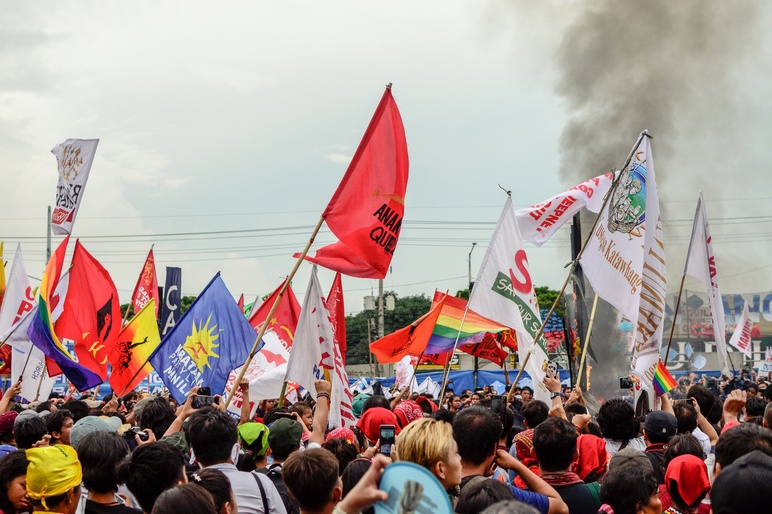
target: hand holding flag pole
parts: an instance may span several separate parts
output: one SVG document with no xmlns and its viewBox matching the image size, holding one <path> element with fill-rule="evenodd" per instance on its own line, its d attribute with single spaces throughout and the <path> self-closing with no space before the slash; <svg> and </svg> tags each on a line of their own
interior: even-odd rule
<svg viewBox="0 0 772 514">
<path fill-rule="evenodd" d="M 621 172 L 615 179 L 604 200 L 603 204 L 581 248 L 576 257 L 572 262 L 568 275 L 560 291 L 545 318 L 548 320 L 555 311 L 560 300 L 563 296 L 568 285 L 574 273 L 579 261 L 594 233 L 603 212 L 608 202 L 612 197 L 622 175 Z M 516 387 L 534 348 L 538 341 L 543 335 L 545 324 L 542 323 L 535 335 L 516 377 L 512 384 L 509 392 L 509 396 L 514 396 L 514 392 Z M 623 170 L 627 168 L 640 145 L 644 137 L 651 137 L 645 129 L 640 134 L 636 144 L 634 145 L 621 169 Z"/>
</svg>

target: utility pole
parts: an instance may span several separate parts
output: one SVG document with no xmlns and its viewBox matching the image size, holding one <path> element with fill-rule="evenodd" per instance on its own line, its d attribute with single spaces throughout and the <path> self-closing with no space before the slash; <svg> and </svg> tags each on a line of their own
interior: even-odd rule
<svg viewBox="0 0 772 514">
<path fill-rule="evenodd" d="M 47 213 L 48 211 L 47 220 L 47 253 L 46 262 L 50 260 L 51 252 L 52 252 L 51 248 L 52 228 L 51 226 L 52 210 L 51 206 L 48 206 Z"/>
<path fill-rule="evenodd" d="M 383 279 L 379 279 L 379 283 L 378 310 L 378 318 L 377 329 L 378 339 L 384 338 L 384 298 Z"/>
</svg>

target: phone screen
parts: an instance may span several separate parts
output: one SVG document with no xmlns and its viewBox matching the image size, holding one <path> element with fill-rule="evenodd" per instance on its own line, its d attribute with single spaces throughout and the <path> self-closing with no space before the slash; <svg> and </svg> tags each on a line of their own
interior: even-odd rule
<svg viewBox="0 0 772 514">
<path fill-rule="evenodd" d="M 193 403 L 192 405 L 194 409 L 199 409 L 204 407 L 213 405 L 219 403 L 219 398 L 212 396 L 199 395 L 193 396 Z"/>
<path fill-rule="evenodd" d="M 197 394 L 204 396 L 209 396 L 211 395 L 211 391 L 210 387 L 206 386 L 201 386 L 198 391 Z"/>
<path fill-rule="evenodd" d="M 380 428 L 380 433 L 379 442 L 380 446 L 379 450 L 381 454 L 390 455 L 391 447 L 395 442 L 395 426 L 391 425 L 382 425 Z"/>
</svg>

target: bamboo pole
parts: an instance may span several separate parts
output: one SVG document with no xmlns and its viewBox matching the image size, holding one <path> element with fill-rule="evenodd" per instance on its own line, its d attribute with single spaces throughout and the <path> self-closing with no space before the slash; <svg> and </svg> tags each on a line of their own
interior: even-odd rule
<svg viewBox="0 0 772 514">
<path fill-rule="evenodd" d="M 573 261 L 567 277 L 560 291 L 552 305 L 545 319 L 548 320 L 554 312 L 559 301 L 561 300 L 577 266 L 590 240 L 593 236 L 602 214 L 610 198 L 618 185 L 622 172 L 615 179 L 612 185 L 604 199 L 603 203 L 583 244 L 579 252 Z M 510 389 L 510 396 L 512 396 L 527 363 L 536 344 L 543 335 L 545 326 L 543 322 L 534 337 L 532 342 L 522 363 L 519 371 Z M 642 131 L 621 169 L 622 170 L 626 169 L 644 137 L 649 137 L 647 131 Z"/>
<path fill-rule="evenodd" d="M 581 378 L 585 362 L 588 349 L 593 325 L 599 297 L 596 293 L 594 300 L 587 331 L 585 338 L 585 342 L 583 348 L 579 367 L 578 374 L 575 385 L 581 387 Z"/>
<path fill-rule="evenodd" d="M 684 272 L 681 279 L 672 322 L 668 340 L 667 350 L 664 359 L 663 364 L 666 368 L 673 337 L 678 315 L 680 311 L 680 307 L 682 294 L 686 275 Z M 688 253 L 687 256 L 688 259 Z"/>
<path fill-rule="evenodd" d="M 227 396 L 225 403 L 226 410 L 230 403 L 236 390 L 255 354 L 258 346 L 267 329 L 268 323 L 276 311 L 283 296 L 314 241 L 324 221 L 324 217 L 322 216 L 315 227 L 305 247 L 299 256 L 292 270 L 286 279 L 269 312 L 266 317 L 266 321 L 261 327 L 248 356 Z M 287 380 L 285 380 L 282 387 L 282 392 L 279 401 L 279 406 L 283 405 L 284 394 L 286 393 Z"/>
<path fill-rule="evenodd" d="M 449 372 L 450 364 L 457 348 L 460 337 L 461 332 L 462 332 L 466 317 L 469 310 L 469 300 L 467 302 L 462 318 L 457 335 L 455 340 L 453 349 L 450 353 L 449 357 L 446 363 L 446 367 L 445 372 L 443 376 L 443 382 L 440 395 L 440 398 L 442 398 L 444 394 L 449 376 Z"/>
</svg>

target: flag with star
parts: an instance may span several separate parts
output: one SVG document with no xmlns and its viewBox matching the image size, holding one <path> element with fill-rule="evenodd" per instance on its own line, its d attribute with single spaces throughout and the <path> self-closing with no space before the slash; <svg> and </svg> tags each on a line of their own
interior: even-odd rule
<svg viewBox="0 0 772 514">
<path fill-rule="evenodd" d="M 190 389 L 195 386 L 209 386 L 213 394 L 223 394 L 229 373 L 245 362 L 257 335 L 223 282 L 218 272 L 177 323 L 166 335 L 150 361 L 173 397 L 180 403 L 184 402 Z"/>
</svg>

